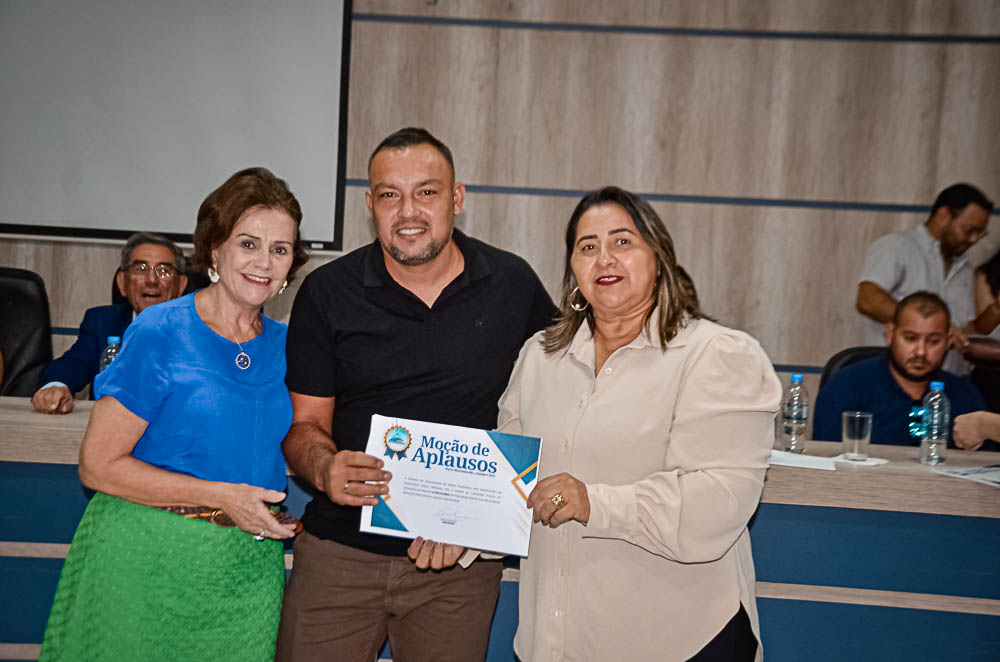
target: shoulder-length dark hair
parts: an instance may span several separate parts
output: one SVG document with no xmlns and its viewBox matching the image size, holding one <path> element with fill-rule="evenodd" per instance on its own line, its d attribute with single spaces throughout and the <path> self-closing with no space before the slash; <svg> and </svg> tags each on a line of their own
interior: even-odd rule
<svg viewBox="0 0 1000 662">
<path fill-rule="evenodd" d="M 212 251 L 230 237 L 236 224 L 245 212 L 258 207 L 282 211 L 288 214 L 294 222 L 296 231 L 292 262 L 287 278 L 288 283 L 292 281 L 297 270 L 308 261 L 309 256 L 299 231 L 302 218 L 300 204 L 285 182 L 264 167 L 253 167 L 236 172 L 224 183 L 205 198 L 198 211 L 196 227 L 193 236 L 194 251 L 192 260 L 196 268 L 203 274 L 212 264 Z"/>
<path fill-rule="evenodd" d="M 654 309 L 657 313 L 657 334 L 664 351 L 667 344 L 690 319 L 708 318 L 701 310 L 690 278 L 677 263 L 672 239 L 663 222 L 649 204 L 635 194 L 613 186 L 609 186 L 587 194 L 578 204 L 570 217 L 565 236 L 565 260 L 560 311 L 555 323 L 545 330 L 542 346 L 547 353 L 553 353 L 568 346 L 585 319 L 593 332 L 595 324 L 592 308 L 588 306 L 581 312 L 571 306 L 578 285 L 572 270 L 571 260 L 576 244 L 578 224 L 583 214 L 593 207 L 612 204 L 617 205 L 628 213 L 642 239 L 652 250 L 656 260 L 658 274 L 655 282 L 652 303 L 643 320 L 644 327 L 649 325 Z"/>
</svg>

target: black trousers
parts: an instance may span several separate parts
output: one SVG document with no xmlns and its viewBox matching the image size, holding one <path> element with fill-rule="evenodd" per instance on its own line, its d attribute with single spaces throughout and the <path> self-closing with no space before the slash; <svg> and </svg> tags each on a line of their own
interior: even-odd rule
<svg viewBox="0 0 1000 662">
<path fill-rule="evenodd" d="M 715 637 L 704 646 L 699 652 L 689 659 L 689 662 L 753 662 L 756 654 L 758 643 L 751 626 L 748 615 L 741 603 L 738 611 Z"/>
<path fill-rule="evenodd" d="M 751 626 L 748 615 L 741 604 L 737 613 L 710 642 L 709 642 L 687 662 L 751 662 L 755 659 L 758 643 Z M 515 654 L 514 658 L 518 662 L 523 662 Z"/>
</svg>

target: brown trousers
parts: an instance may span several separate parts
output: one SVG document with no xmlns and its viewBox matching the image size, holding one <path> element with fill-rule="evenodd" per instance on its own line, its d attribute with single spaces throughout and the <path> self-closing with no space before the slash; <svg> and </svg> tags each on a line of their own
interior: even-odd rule
<svg viewBox="0 0 1000 662">
<path fill-rule="evenodd" d="M 485 659 L 493 614 L 498 600 L 502 570 L 500 561 L 477 560 L 468 568 L 455 567 L 439 572 L 418 570 L 409 558 L 379 555 L 318 538 L 303 531 L 294 544 L 294 566 L 284 596 L 276 650 L 276 662 L 373 662 L 388 635 L 393 662 L 473 662 Z"/>
</svg>

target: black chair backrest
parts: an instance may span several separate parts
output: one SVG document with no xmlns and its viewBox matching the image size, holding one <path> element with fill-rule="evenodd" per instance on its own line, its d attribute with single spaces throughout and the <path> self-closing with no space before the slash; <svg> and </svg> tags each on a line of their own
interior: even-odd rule
<svg viewBox="0 0 1000 662">
<path fill-rule="evenodd" d="M 829 359 L 824 367 L 820 381 L 819 390 L 821 390 L 830 376 L 839 370 L 851 364 L 876 356 L 880 356 L 886 352 L 886 346 L 859 346 L 845 349 L 838 352 Z"/>
<path fill-rule="evenodd" d="M 42 278 L 34 272 L 16 268 L 0 267 L 0 350 L 3 356 L 4 367 L 0 395 L 29 397 L 33 394 L 46 364 L 52 360 L 52 348 L 49 303 Z"/>
</svg>

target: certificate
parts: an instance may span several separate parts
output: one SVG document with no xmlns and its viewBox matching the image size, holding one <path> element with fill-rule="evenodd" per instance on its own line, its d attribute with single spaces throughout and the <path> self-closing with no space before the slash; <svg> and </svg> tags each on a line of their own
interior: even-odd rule
<svg viewBox="0 0 1000 662">
<path fill-rule="evenodd" d="M 537 480 L 541 438 L 373 415 L 366 453 L 384 458 L 384 468 L 392 473 L 388 494 L 380 497 L 377 506 L 362 506 L 360 531 L 413 539 L 417 537 L 487 551 L 523 556 L 527 556 L 532 515 L 525 503 Z"/>
</svg>

